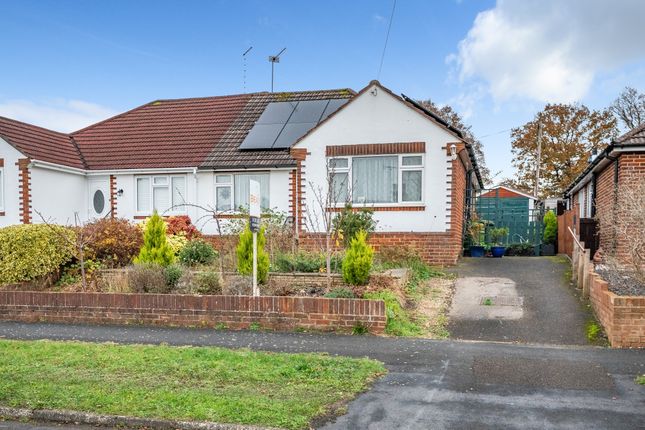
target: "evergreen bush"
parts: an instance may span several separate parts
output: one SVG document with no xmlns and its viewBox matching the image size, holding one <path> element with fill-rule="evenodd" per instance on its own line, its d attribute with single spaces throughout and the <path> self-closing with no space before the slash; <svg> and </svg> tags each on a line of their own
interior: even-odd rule
<svg viewBox="0 0 645 430">
<path fill-rule="evenodd" d="M 357 211 L 352 208 L 351 204 L 346 204 L 342 211 L 333 219 L 333 226 L 334 232 L 342 238 L 344 247 L 348 247 L 352 240 L 359 231 L 363 231 L 368 235 L 374 231 L 376 226 L 376 222 L 373 218 L 373 210 L 363 208 Z"/>
<path fill-rule="evenodd" d="M 57 271 L 64 264 L 72 260 L 76 252 L 74 244 L 76 240 L 76 234 L 72 229 L 62 226 L 39 224 L 27 224 L 0 228 L 0 285 L 32 280 Z"/>
<path fill-rule="evenodd" d="M 187 243 L 185 247 L 179 252 L 179 258 L 183 265 L 192 266 L 201 264 L 206 265 L 211 264 L 216 259 L 218 254 L 211 244 L 201 239 L 196 239 Z"/>
<path fill-rule="evenodd" d="M 557 217 L 554 212 L 550 210 L 545 215 L 543 220 L 544 222 L 544 230 L 543 237 L 544 243 L 549 244 L 554 244 L 556 240 L 558 226 L 557 225 Z"/>
<path fill-rule="evenodd" d="M 252 275 L 253 269 L 253 236 L 247 224 L 240 235 L 238 245 L 236 250 L 237 256 L 237 266 L 239 274 L 248 275 Z M 258 233 L 257 238 L 257 278 L 259 283 L 265 283 L 268 277 L 269 267 L 269 257 L 265 249 L 265 229 L 263 226 Z"/>
<path fill-rule="evenodd" d="M 138 256 L 133 261 L 138 264 L 147 263 L 153 263 L 165 267 L 175 262 L 175 255 L 172 249 L 169 245 L 166 236 L 166 227 L 164 221 L 155 210 L 152 217 L 147 220 L 144 229 L 144 242 Z"/>
<path fill-rule="evenodd" d="M 351 285 L 366 285 L 369 280 L 370 271 L 372 267 L 374 251 L 372 247 L 367 244 L 367 232 L 360 230 L 351 241 L 350 246 L 346 252 L 342 267 L 343 278 L 345 282 Z"/>
</svg>

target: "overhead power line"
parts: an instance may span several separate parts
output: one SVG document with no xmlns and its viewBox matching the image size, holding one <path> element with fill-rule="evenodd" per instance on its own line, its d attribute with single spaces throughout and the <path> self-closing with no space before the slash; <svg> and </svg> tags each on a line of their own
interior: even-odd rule
<svg viewBox="0 0 645 430">
<path fill-rule="evenodd" d="M 396 6 L 396 0 L 394 0 L 390 18 L 386 35 L 385 43 L 384 46 L 381 59 L 379 68 L 377 76 L 377 79 L 380 79 L 380 77 L 383 65 L 387 47 L 388 42 L 391 28 L 395 10 Z"/>
</svg>

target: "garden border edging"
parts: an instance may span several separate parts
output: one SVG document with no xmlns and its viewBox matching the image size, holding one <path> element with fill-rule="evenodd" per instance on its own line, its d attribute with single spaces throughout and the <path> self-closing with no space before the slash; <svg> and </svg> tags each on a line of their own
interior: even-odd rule
<svg viewBox="0 0 645 430">
<path fill-rule="evenodd" d="M 16 420 L 31 420 L 39 422 L 70 423 L 104 427 L 119 427 L 138 428 L 142 427 L 159 430 L 173 430 L 177 429 L 184 430 L 280 430 L 276 428 L 237 424 L 225 424 L 210 422 L 200 422 L 180 421 L 112 415 L 105 415 L 83 412 L 60 410 L 41 410 L 0 407 L 0 417 Z"/>
</svg>

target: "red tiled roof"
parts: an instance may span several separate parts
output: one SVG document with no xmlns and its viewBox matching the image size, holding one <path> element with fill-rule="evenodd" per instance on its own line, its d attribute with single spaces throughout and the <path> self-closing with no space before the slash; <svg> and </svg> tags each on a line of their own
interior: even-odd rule
<svg viewBox="0 0 645 430">
<path fill-rule="evenodd" d="M 19 151 L 30 158 L 38 160 L 76 168 L 84 168 L 83 160 L 78 150 L 73 141 L 68 135 L 18 121 L 3 117 L 0 117 L 0 136 Z"/>
<path fill-rule="evenodd" d="M 271 102 L 329 99 L 348 99 L 356 95 L 351 89 L 274 93 L 258 93 L 224 96 L 154 101 L 67 135 L 0 117 L 0 135 L 5 135 L 11 144 L 31 158 L 69 166 L 94 170 L 189 167 L 212 168 L 238 168 L 288 166 L 296 164 L 287 149 L 245 151 L 237 149 L 266 107 Z"/>
<path fill-rule="evenodd" d="M 90 169 L 119 169 L 181 167 L 198 167 L 217 143 L 240 115 L 252 95 L 234 95 L 228 96 L 155 101 L 86 128 L 72 134 L 85 158 Z"/>
</svg>

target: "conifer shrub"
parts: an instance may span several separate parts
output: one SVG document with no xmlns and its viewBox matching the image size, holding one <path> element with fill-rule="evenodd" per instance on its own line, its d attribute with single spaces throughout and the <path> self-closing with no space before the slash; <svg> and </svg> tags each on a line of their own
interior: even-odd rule
<svg viewBox="0 0 645 430">
<path fill-rule="evenodd" d="M 342 267 L 343 278 L 346 283 L 352 285 L 365 285 L 369 282 L 369 277 L 372 266 L 374 252 L 372 247 L 367 244 L 367 234 L 364 230 L 359 230 L 351 241 L 350 245 L 346 252 Z"/>
<path fill-rule="evenodd" d="M 175 255 L 172 249 L 169 245 L 166 236 L 166 227 L 162 218 L 155 212 L 146 222 L 144 229 L 144 238 L 143 245 L 138 255 L 134 260 L 135 264 L 148 263 L 153 263 L 165 267 L 175 262 Z"/>
<path fill-rule="evenodd" d="M 240 235 L 236 251 L 237 255 L 237 268 L 239 273 L 245 275 L 252 275 L 253 269 L 253 236 L 247 224 Z M 262 226 L 257 236 L 257 257 L 258 283 L 265 283 L 268 277 L 269 267 L 269 257 L 265 249 L 266 238 L 265 237 L 265 228 Z"/>
<path fill-rule="evenodd" d="M 549 244 L 554 244 L 556 240 L 557 232 L 557 217 L 554 212 L 550 210 L 545 214 L 544 219 L 544 230 L 543 237 L 544 243 Z"/>
</svg>

